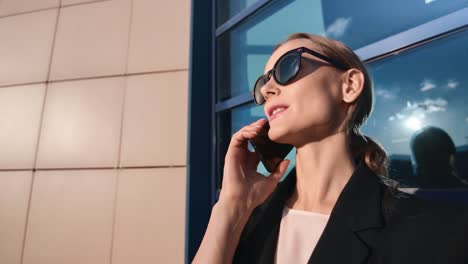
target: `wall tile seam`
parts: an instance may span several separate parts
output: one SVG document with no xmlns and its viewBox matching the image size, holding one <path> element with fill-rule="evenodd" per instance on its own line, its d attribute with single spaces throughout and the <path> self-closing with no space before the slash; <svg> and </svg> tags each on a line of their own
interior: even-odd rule
<svg viewBox="0 0 468 264">
<path fill-rule="evenodd" d="M 22 249 L 21 247 L 20 263 L 24 263 L 24 258 L 26 247 L 28 232 L 32 199 L 33 189 L 34 191 L 35 174 L 36 174 L 33 170 L 31 177 L 31 181 L 29 191 L 28 203 L 27 204 L 25 220 L 23 238 Z M 44 94 L 42 100 L 42 104 L 41 113 L 39 119 L 39 125 L 36 138 L 35 153 L 34 152 L 33 168 L 36 168 L 37 164 L 40 142 L 41 135 L 47 97 L 48 91 L 48 84 L 45 84 L 44 90 Z M 49 61 L 47 71 L 47 78 L 49 78 L 51 71 L 52 62 L 54 51 L 60 16 L 61 10 L 60 8 L 57 8 L 54 29 L 51 46 L 49 52 Z M 61 4 L 61 0 L 59 0 L 59 5 Z"/>
<path fill-rule="evenodd" d="M 125 71 L 124 76 L 125 74 L 124 86 L 123 103 L 121 111 L 120 129 L 119 140 L 118 155 L 117 166 L 121 168 L 122 156 L 122 151 L 124 127 L 124 123 L 125 111 L 127 103 L 128 80 L 127 75 L 128 77 L 128 69 L 130 49 L 130 45 L 131 41 L 130 39 L 133 22 L 134 1 L 132 0 L 131 0 L 130 5 L 130 13 L 128 30 L 127 35 L 126 59 L 125 64 Z"/>
<path fill-rule="evenodd" d="M 48 85 L 48 84 L 68 82 L 78 81 L 91 80 L 111 78 L 126 77 L 145 75 L 160 74 L 178 72 L 188 72 L 189 70 L 188 68 L 185 68 L 181 69 L 177 69 L 163 70 L 143 72 L 133 73 L 122 74 L 112 75 L 105 75 L 88 77 L 76 78 L 53 80 L 42 81 L 22 83 L 14 83 L 10 84 L 0 85 L 0 89 L 5 88 L 10 88 L 20 86 L 35 85 L 40 84 L 44 84 Z"/>
<path fill-rule="evenodd" d="M 110 0 L 98 0 L 86 2 L 77 3 L 69 4 L 62 5 L 61 0 L 60 0 L 58 5 L 56 6 L 49 7 L 45 8 L 41 8 L 25 11 L 15 12 L 10 14 L 0 15 L 0 19 L 17 16 L 25 15 L 55 9 L 67 8 L 77 6 L 91 4 L 108 1 L 112 1 Z"/>
<path fill-rule="evenodd" d="M 186 165 L 164 165 L 160 166 L 157 165 L 153 166 L 133 166 L 111 167 L 89 167 L 61 168 L 24 168 L 14 169 L 16 168 L 8 169 L 0 169 L 0 172 L 6 172 L 27 171 L 35 172 L 38 171 L 63 171 L 90 170 L 118 170 L 139 169 L 155 169 L 176 168 L 185 168 L 188 166 Z"/>
<path fill-rule="evenodd" d="M 63 8 L 67 8 L 77 6 L 93 4 L 103 2 L 110 1 L 112 0 L 95 0 L 83 2 L 68 4 L 62 4 L 62 0 L 60 0 L 60 7 Z"/>
<path fill-rule="evenodd" d="M 117 168 L 116 177 L 116 181 L 113 204 L 111 238 L 110 242 L 109 263 L 112 264 L 114 261 L 115 235 L 117 224 L 117 213 L 119 184 L 119 180 L 121 176 L 122 169 L 118 169 Z M 120 126 L 118 147 L 117 160 L 117 166 L 120 168 L 122 160 L 122 149 L 124 134 L 124 124 L 125 110 L 127 105 L 127 101 L 128 81 L 129 78 L 125 77 L 124 82 L 122 103 L 120 119 Z M 134 0 L 130 0 L 130 6 L 129 23 L 128 27 L 126 48 L 125 65 L 124 74 L 128 74 L 130 49 L 131 37 L 132 26 L 133 24 Z"/>
<path fill-rule="evenodd" d="M 130 57 L 131 42 L 132 44 L 131 37 L 132 30 L 134 23 L 134 0 L 131 0 L 130 7 L 130 14 L 127 38 L 127 48 L 126 53 L 125 70 L 124 74 L 128 74 L 129 72 L 128 73 Z"/>
<path fill-rule="evenodd" d="M 116 169 L 114 192 L 112 213 L 111 226 L 110 249 L 109 247 L 109 264 L 113 263 L 114 250 L 115 244 L 114 246 L 115 236 L 116 224 L 118 200 L 119 188 L 119 182 L 121 175 L 120 175 L 122 171 L 123 170 L 119 169 L 117 171 Z"/>
<path fill-rule="evenodd" d="M 54 7 L 51 7 L 38 9 L 34 10 L 21 12 L 4 15 L 0 15 L 0 22 L 1 20 L 1 19 L 13 17 L 18 16 L 27 15 L 31 14 L 36 13 L 47 11 L 55 9 L 60 9 L 59 5 Z"/>
</svg>

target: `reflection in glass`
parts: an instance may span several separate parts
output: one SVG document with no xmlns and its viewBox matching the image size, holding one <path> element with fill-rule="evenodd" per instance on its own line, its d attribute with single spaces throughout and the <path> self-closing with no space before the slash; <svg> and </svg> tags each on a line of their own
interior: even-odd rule
<svg viewBox="0 0 468 264">
<path fill-rule="evenodd" d="M 358 5 L 355 1 L 334 0 L 322 1 L 323 9 L 323 14 L 326 35 L 339 40 L 345 43 L 352 48 L 356 49 L 401 32 L 464 8 L 468 6 L 468 0 L 457 0 L 451 1 L 429 0 L 413 1 L 401 0 L 385 1 L 361 0 Z"/>
<path fill-rule="evenodd" d="M 333 0 L 324 1 L 316 0 L 276 0 L 250 17 L 230 31 L 224 33 L 217 38 L 217 100 L 221 101 L 240 94 L 250 91 L 257 77 L 264 72 L 264 66 L 275 45 L 294 32 L 305 32 L 329 36 L 345 43 L 353 49 L 361 48 L 367 45 L 456 11 L 468 6 L 468 0 L 439 1 L 408 1 L 404 0 L 384 1 L 362 0 L 357 5 L 355 1 Z M 226 5 L 235 7 L 231 9 L 231 15 L 252 4 L 256 0 L 245 0 L 237 1 L 232 0 L 228 1 L 219 1 L 218 17 L 225 11 Z M 431 82 L 427 80 L 427 89 L 431 89 Z M 417 119 L 415 123 L 410 120 L 410 126 L 417 125 Z"/>
<path fill-rule="evenodd" d="M 415 132 L 410 140 L 411 149 L 415 175 L 410 179 L 414 182 L 412 184 L 422 188 L 456 188 L 468 186 L 468 182 L 459 177 L 455 162 L 456 148 L 449 134 L 441 128 L 431 126 L 427 126 Z"/>
<path fill-rule="evenodd" d="M 374 81 L 375 99 L 375 108 L 370 118 L 363 127 L 363 132 L 378 139 L 392 156 L 392 164 L 390 172 L 392 177 L 400 181 L 403 187 L 438 188 L 446 188 L 467 187 L 468 177 L 468 140 L 468 108 L 465 103 L 468 98 L 468 76 L 466 72 L 468 65 L 468 29 L 461 32 L 429 43 L 423 46 L 372 63 L 368 66 Z"/>
<path fill-rule="evenodd" d="M 321 12 L 322 8 L 320 1 L 301 0 L 275 1 L 270 5 L 259 13 L 237 27 L 233 30 L 225 33 L 218 38 L 217 43 L 217 83 L 218 101 L 224 100 L 237 95 L 250 91 L 259 75 L 264 74 L 264 67 L 276 44 L 283 40 L 291 33 L 300 31 L 311 32 L 319 32 L 324 30 L 323 20 Z M 300 14 L 304 14 L 304 10 L 308 10 L 307 15 L 301 18 L 296 15 Z"/>
<path fill-rule="evenodd" d="M 217 14 L 216 18 L 217 20 L 217 24 L 218 26 L 225 22 L 232 17 L 253 4 L 260 0 L 217 0 L 216 2 Z"/>
</svg>

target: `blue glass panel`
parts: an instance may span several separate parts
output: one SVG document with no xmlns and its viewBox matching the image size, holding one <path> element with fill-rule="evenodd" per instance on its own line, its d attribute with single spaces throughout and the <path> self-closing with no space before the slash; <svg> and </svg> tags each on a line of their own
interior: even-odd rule
<svg viewBox="0 0 468 264">
<path fill-rule="evenodd" d="M 372 63 L 368 66 L 374 81 L 375 103 L 374 110 L 369 120 L 363 127 L 362 131 L 376 138 L 392 156 L 393 162 L 392 172 L 394 178 L 401 179 L 403 184 L 409 187 L 440 188 L 445 187 L 456 187 L 447 180 L 442 181 L 419 175 L 435 173 L 444 177 L 457 174 L 460 179 L 468 181 L 468 143 L 468 108 L 466 104 L 468 100 L 468 76 L 466 72 L 468 65 L 468 30 L 433 41 L 427 44 Z M 456 152 L 450 160 L 450 152 Z M 413 140 L 416 144 L 411 147 Z"/>
<path fill-rule="evenodd" d="M 220 101 L 250 91 L 257 77 L 263 73 L 264 66 L 275 45 L 294 32 L 306 32 L 328 36 L 342 41 L 355 50 L 385 38 L 464 8 L 468 7 L 468 0 L 455 0 L 451 1 L 429 0 L 409 1 L 405 0 L 385 1 L 362 0 L 358 4 L 354 1 L 334 0 L 325 1 L 315 0 L 276 0 L 244 21 L 233 29 L 224 33 L 217 38 L 217 94 L 216 99 Z"/>
<path fill-rule="evenodd" d="M 253 4 L 260 0 L 217 0 L 216 2 L 217 14 L 216 18 L 217 22 L 217 25 L 220 25 L 225 22 L 232 17 Z"/>
<path fill-rule="evenodd" d="M 295 1 L 276 1 L 272 4 L 250 19 L 243 23 L 234 30 L 224 34 L 218 38 L 217 43 L 217 95 L 218 100 L 223 100 L 240 94 L 250 90 L 258 76 L 263 73 L 265 63 L 274 49 L 274 45 L 283 40 L 291 33 L 299 31 L 319 32 L 324 29 L 322 13 L 321 1 L 299 0 Z M 304 10 L 309 10 L 306 16 L 298 17 L 298 14 L 304 14 Z"/>
<path fill-rule="evenodd" d="M 342 41 L 354 49 L 362 47 L 387 37 L 401 32 L 456 11 L 468 6 L 468 0 L 462 0 L 445 1 L 441 0 L 400 0 L 386 1 L 362 0 L 358 3 L 355 1 L 333 0 L 322 1 L 323 8 L 325 31 L 324 33 L 328 36 Z"/>
</svg>

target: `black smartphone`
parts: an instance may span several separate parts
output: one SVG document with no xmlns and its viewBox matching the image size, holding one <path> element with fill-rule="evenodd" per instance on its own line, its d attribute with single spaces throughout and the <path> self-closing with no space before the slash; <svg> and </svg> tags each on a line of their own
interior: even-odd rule
<svg viewBox="0 0 468 264">
<path fill-rule="evenodd" d="M 255 151 L 259 156 L 261 161 L 268 172 L 273 172 L 279 164 L 289 153 L 293 147 L 292 145 L 279 143 L 272 141 L 268 136 L 268 132 L 270 128 L 268 120 L 266 121 L 260 133 L 255 137 L 249 140 Z"/>
</svg>

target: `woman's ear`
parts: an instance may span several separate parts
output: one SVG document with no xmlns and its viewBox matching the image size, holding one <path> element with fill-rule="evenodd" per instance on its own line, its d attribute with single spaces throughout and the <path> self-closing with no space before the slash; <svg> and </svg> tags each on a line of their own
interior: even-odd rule
<svg viewBox="0 0 468 264">
<path fill-rule="evenodd" d="M 364 76 L 362 72 L 357 69 L 353 68 L 352 68 L 343 73 L 343 100 L 347 103 L 351 103 L 355 101 L 359 96 L 361 93 L 363 89 L 364 83 Z"/>
</svg>

